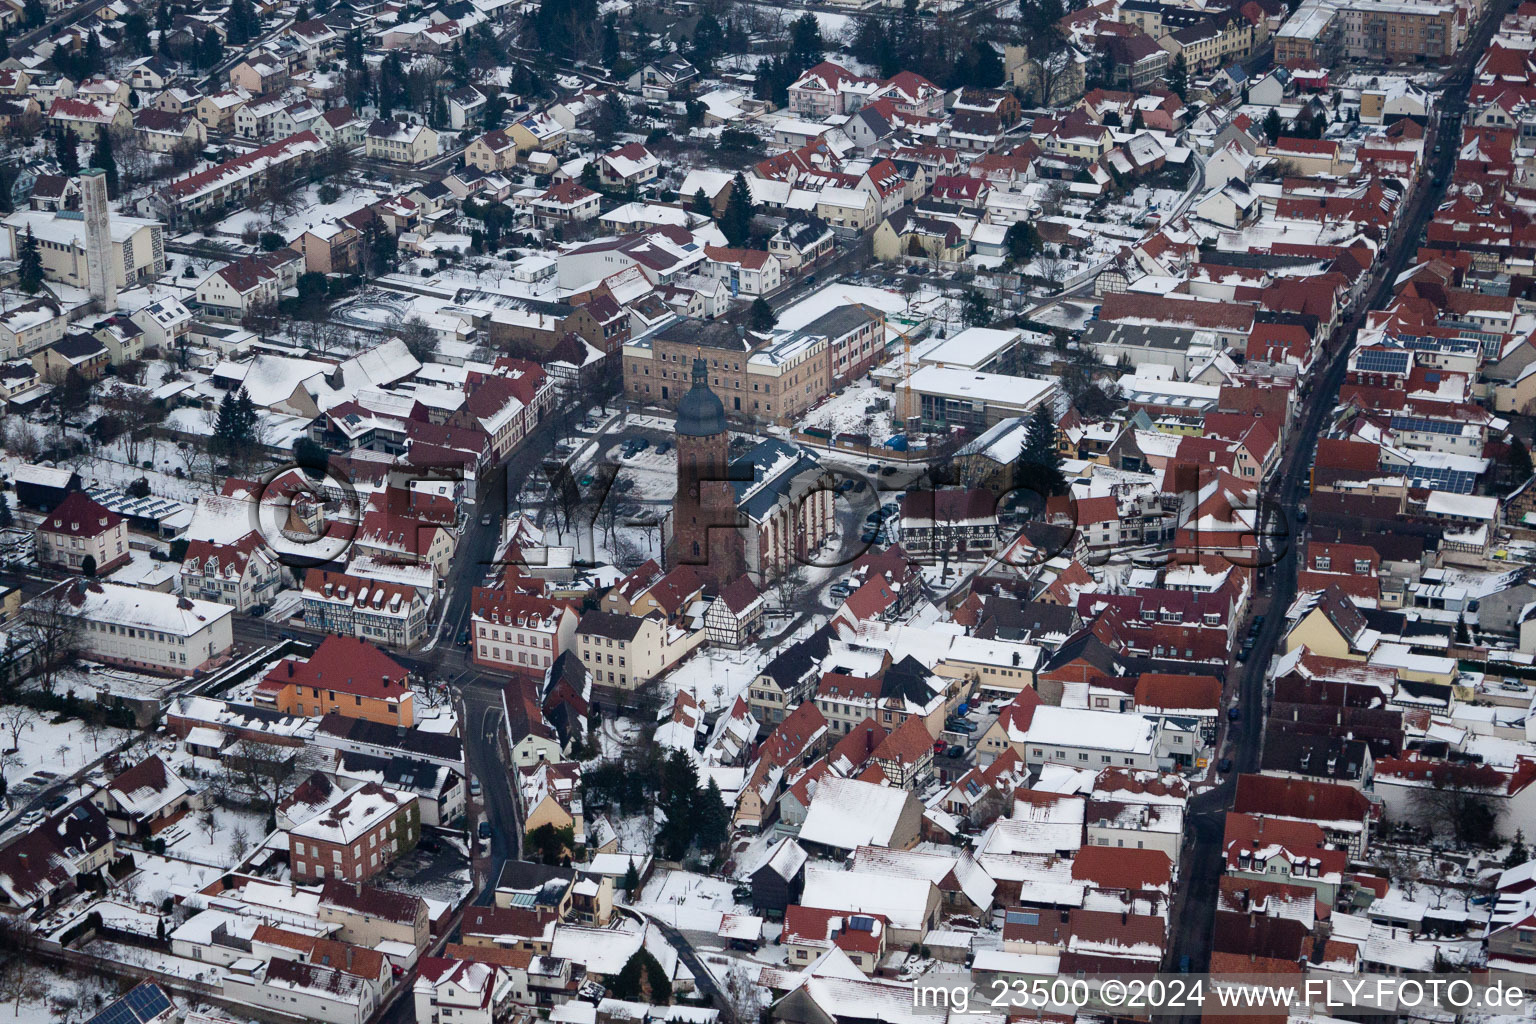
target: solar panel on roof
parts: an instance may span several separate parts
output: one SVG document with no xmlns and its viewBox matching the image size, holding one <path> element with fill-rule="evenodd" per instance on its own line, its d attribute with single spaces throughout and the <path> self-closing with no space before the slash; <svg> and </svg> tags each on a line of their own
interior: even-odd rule
<svg viewBox="0 0 1536 1024">
<path fill-rule="evenodd" d="M 1453 435 L 1460 435 L 1462 431 L 1462 425 L 1450 421 L 1434 419 L 1426 417 L 1403 415 L 1394 415 L 1390 420 L 1392 429 Z"/>
<path fill-rule="evenodd" d="M 171 1010 L 172 1004 L 163 991 L 152 983 L 144 983 L 135 988 L 91 1019 L 87 1024 L 144 1024 Z"/>
<path fill-rule="evenodd" d="M 123 999 L 141 1020 L 151 1020 L 156 1016 L 171 1009 L 171 1003 L 164 993 L 158 986 L 151 984 L 142 984 L 129 992 Z"/>
<path fill-rule="evenodd" d="M 1356 362 L 1356 368 L 1362 372 L 1383 373 L 1406 373 L 1408 367 L 1409 353 L 1402 351 L 1368 350 L 1360 352 Z"/>
</svg>

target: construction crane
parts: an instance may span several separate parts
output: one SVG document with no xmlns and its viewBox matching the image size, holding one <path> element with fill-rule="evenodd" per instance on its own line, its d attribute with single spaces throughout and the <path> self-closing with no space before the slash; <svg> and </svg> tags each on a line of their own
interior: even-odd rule
<svg viewBox="0 0 1536 1024">
<path fill-rule="evenodd" d="M 902 386 L 906 386 L 911 374 L 911 350 L 912 344 L 910 336 L 904 331 L 893 325 L 885 312 L 863 303 L 854 303 L 855 306 L 863 311 L 873 319 L 883 320 L 887 328 L 894 331 L 902 338 L 904 360 Z"/>
</svg>

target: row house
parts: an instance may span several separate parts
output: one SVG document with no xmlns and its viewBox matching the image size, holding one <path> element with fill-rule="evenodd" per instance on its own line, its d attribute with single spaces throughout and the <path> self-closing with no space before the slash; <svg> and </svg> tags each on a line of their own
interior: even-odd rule
<svg viewBox="0 0 1536 1024">
<path fill-rule="evenodd" d="M 400 648 L 412 647 L 426 636 L 428 601 L 417 588 L 317 568 L 307 571 L 301 602 L 306 626 L 311 629 Z"/>
<path fill-rule="evenodd" d="M 574 646 L 578 621 L 577 613 L 567 604 L 507 590 L 477 587 L 472 600 L 471 637 L 473 659 L 477 665 L 517 674 L 543 676 L 559 655 Z"/>
<path fill-rule="evenodd" d="M 282 585 L 282 567 L 274 557 L 260 532 L 253 530 L 235 541 L 225 542 L 194 540 L 189 543 L 180 571 L 182 593 L 188 596 L 230 606 L 243 613 L 270 603 Z"/>
</svg>

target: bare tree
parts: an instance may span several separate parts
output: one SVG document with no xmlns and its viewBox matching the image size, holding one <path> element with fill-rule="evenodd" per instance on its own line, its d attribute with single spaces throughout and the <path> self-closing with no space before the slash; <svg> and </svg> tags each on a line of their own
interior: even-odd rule
<svg viewBox="0 0 1536 1024">
<path fill-rule="evenodd" d="M 805 566 L 791 556 L 791 561 L 773 583 L 779 599 L 780 610 L 788 611 L 795 607 L 808 588 L 809 584 Z"/>
<path fill-rule="evenodd" d="M 24 462 L 35 462 L 41 454 L 41 442 L 31 424 L 19 417 L 11 417 L 6 425 L 3 433 L 4 447 Z"/>
<path fill-rule="evenodd" d="M 1054 290 L 1059 290 L 1065 280 L 1068 262 L 1053 252 L 1043 253 L 1035 259 L 1035 265 L 1039 272 L 1040 277 Z"/>
<path fill-rule="evenodd" d="M 730 1016 L 741 1024 L 751 1024 L 762 1019 L 765 1006 L 761 988 L 753 984 L 743 963 L 734 960 L 720 983 L 719 991 L 730 1011 Z"/>
<path fill-rule="evenodd" d="M 82 641 L 83 626 L 79 611 L 69 598 L 69 588 L 84 585 L 72 582 L 63 584 L 29 602 L 24 608 L 25 624 L 34 647 L 41 684 L 46 693 L 52 694 L 58 672 L 74 662 L 79 654 Z"/>
<path fill-rule="evenodd" d="M 1450 838 L 1460 846 L 1485 848 L 1496 844 L 1498 840 L 1496 832 L 1497 813 L 1485 787 L 1478 784 L 1479 780 L 1462 778 L 1452 771 L 1456 766 L 1446 766 L 1447 770 L 1436 774 L 1430 784 L 1415 791 L 1412 809 L 1420 824 L 1430 829 L 1433 834 Z M 1485 771 L 1491 776 L 1496 773 L 1485 769 L 1470 769 L 1467 774 Z"/>
<path fill-rule="evenodd" d="M 237 859 L 243 859 L 250 848 L 250 836 L 243 825 L 235 825 L 230 834 L 230 848 Z"/>
<path fill-rule="evenodd" d="M 99 704 L 92 704 L 90 708 L 85 711 L 82 721 L 86 732 L 92 742 L 93 751 L 99 751 L 100 739 L 106 728 L 106 716 L 105 709 Z"/>
<path fill-rule="evenodd" d="M 137 465 L 142 444 L 148 438 L 165 415 L 164 410 L 158 406 L 150 389 L 120 384 L 110 390 L 103 400 L 103 407 L 121 418 L 126 428 L 122 436 L 125 452 L 129 461 Z"/>
<path fill-rule="evenodd" d="M 269 226 L 275 227 L 286 217 L 299 213 L 306 207 L 305 189 L 288 168 L 280 165 L 269 170 L 255 196 L 253 205 L 266 214 Z"/>
<path fill-rule="evenodd" d="M 435 332 L 425 320 L 418 316 L 411 316 L 400 323 L 395 330 L 409 352 L 421 363 L 430 363 L 438 348 L 439 340 Z"/>
<path fill-rule="evenodd" d="M 19 750 L 19 736 L 33 729 L 38 716 L 36 710 L 24 705 L 12 704 L 0 711 L 0 730 L 8 734 L 10 738 L 9 750 Z"/>
<path fill-rule="evenodd" d="M 218 780 L 225 795 L 250 805 L 271 815 L 288 790 L 288 784 L 296 772 L 296 748 L 250 739 L 243 739 L 221 755 L 222 777 Z"/>
<path fill-rule="evenodd" d="M 0 983 L 6 996 L 13 997 L 16 1014 L 19 1018 L 19 1007 L 24 998 L 35 996 L 39 992 L 42 967 L 36 954 L 37 936 L 29 924 L 12 915 L 0 915 Z"/>
<path fill-rule="evenodd" d="M 646 560 L 646 556 L 632 540 L 626 535 L 620 534 L 611 549 L 614 560 L 614 564 L 617 568 L 626 572 L 630 572 L 637 568 Z"/>
</svg>

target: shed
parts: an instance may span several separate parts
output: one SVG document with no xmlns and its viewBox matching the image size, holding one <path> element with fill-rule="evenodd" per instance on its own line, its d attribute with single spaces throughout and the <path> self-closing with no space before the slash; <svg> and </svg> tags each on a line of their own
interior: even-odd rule
<svg viewBox="0 0 1536 1024">
<path fill-rule="evenodd" d="M 786 837 L 775 846 L 765 861 L 751 876 L 753 909 L 772 919 L 782 919 L 787 906 L 798 902 L 803 888 L 805 865 L 809 855 L 791 838 Z"/>
<path fill-rule="evenodd" d="M 69 493 L 80 489 L 81 485 L 79 475 L 69 469 L 23 464 L 16 467 L 13 478 L 19 503 L 23 506 L 46 512 L 58 506 Z"/>
</svg>

